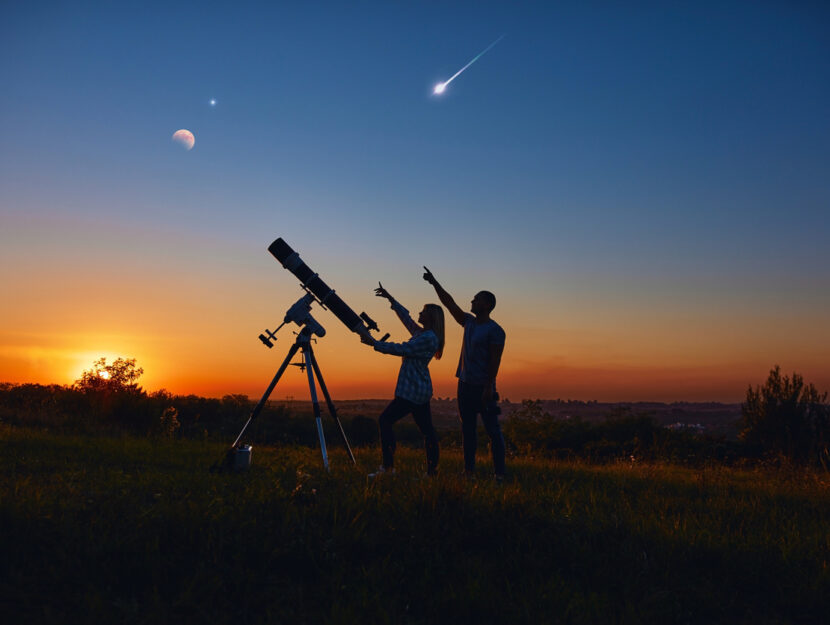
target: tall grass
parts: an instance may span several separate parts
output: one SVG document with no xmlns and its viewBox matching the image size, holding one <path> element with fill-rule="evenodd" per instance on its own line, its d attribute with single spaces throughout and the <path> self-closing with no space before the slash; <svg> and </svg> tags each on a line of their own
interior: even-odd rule
<svg viewBox="0 0 830 625">
<path fill-rule="evenodd" d="M 462 479 L 460 453 L 444 450 L 438 478 L 423 478 L 423 451 L 399 449 L 396 474 L 369 481 L 366 473 L 379 462 L 377 449 L 359 449 L 357 468 L 337 448 L 331 452 L 331 472 L 323 471 L 318 449 L 303 447 L 255 447 L 251 471 L 241 474 L 210 474 L 206 468 L 223 453 L 221 445 L 211 442 L 68 436 L 4 427 L 0 463 L 0 598 L 8 616 L 21 622 L 218 623 L 232 622 L 349 623 L 521 622 L 546 623 L 820 623 L 830 606 L 830 485 L 822 473 L 628 464 L 598 465 L 518 457 L 510 463 L 511 479 L 501 486 L 487 478 L 488 459 L 483 457 L 478 481 Z"/>
</svg>

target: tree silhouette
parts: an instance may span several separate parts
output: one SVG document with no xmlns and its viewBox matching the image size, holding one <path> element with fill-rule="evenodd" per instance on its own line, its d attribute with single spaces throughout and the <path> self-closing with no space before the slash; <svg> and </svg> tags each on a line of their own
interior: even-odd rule
<svg viewBox="0 0 830 625">
<path fill-rule="evenodd" d="M 137 367 L 135 358 L 117 358 L 113 363 L 108 365 L 105 358 L 100 358 L 93 363 L 93 369 L 83 371 L 82 377 L 74 382 L 74 387 L 83 392 L 118 393 L 142 393 L 141 389 L 136 382 L 144 372 L 143 368 Z"/>
<path fill-rule="evenodd" d="M 758 445 L 768 451 L 781 454 L 793 460 L 826 459 L 830 434 L 828 419 L 830 408 L 827 404 L 827 392 L 822 394 L 811 384 L 805 385 L 803 377 L 794 372 L 792 378 L 781 375 L 780 368 L 777 364 L 770 372 L 765 384 L 754 389 L 750 385 L 747 391 L 746 400 L 742 405 L 741 439 L 748 443 Z"/>
</svg>

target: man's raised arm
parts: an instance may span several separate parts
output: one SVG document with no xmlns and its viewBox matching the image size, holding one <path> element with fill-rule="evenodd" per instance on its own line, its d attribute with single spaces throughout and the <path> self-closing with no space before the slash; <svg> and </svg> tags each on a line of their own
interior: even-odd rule
<svg viewBox="0 0 830 625">
<path fill-rule="evenodd" d="M 422 277 L 433 286 L 441 302 L 445 306 L 456 321 L 463 326 L 466 321 L 466 315 L 449 294 L 442 287 L 428 268 L 424 266 L 425 272 Z"/>
</svg>

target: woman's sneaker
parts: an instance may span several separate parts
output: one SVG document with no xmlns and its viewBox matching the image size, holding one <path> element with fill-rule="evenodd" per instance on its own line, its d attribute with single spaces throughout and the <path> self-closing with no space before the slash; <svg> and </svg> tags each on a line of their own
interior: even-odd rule
<svg viewBox="0 0 830 625">
<path fill-rule="evenodd" d="M 382 466 L 380 466 L 375 472 L 367 474 L 368 479 L 375 479 L 386 474 L 394 475 L 395 471 L 394 467 L 388 469 Z"/>
</svg>

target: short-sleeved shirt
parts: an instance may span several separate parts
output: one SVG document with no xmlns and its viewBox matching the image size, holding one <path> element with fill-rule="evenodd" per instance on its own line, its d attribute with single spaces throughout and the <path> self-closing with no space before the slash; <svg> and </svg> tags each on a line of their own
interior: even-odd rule
<svg viewBox="0 0 830 625">
<path fill-rule="evenodd" d="M 482 386 L 486 384 L 488 379 L 488 368 L 491 345 L 505 345 L 506 334 L 499 324 L 491 319 L 482 324 L 477 324 L 475 316 L 468 313 L 465 317 L 463 343 L 456 376 L 464 383 Z"/>
</svg>

